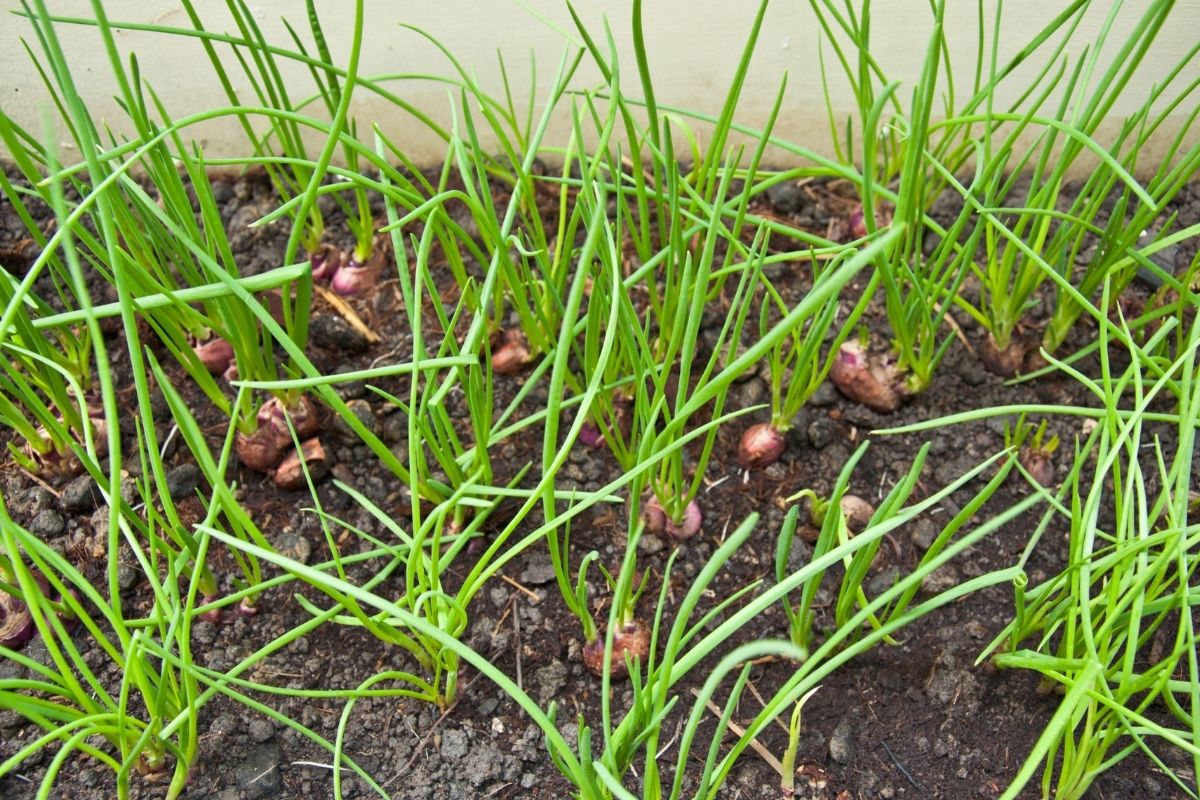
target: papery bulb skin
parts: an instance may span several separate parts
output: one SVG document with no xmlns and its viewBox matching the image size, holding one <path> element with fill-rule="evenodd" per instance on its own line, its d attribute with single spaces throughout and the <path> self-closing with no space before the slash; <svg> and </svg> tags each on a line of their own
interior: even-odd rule
<svg viewBox="0 0 1200 800">
<path fill-rule="evenodd" d="M 159 775 L 165 770 L 167 762 L 166 758 L 161 755 L 157 755 L 153 756 L 146 753 L 139 755 L 134 763 L 139 774 L 143 776 Z"/>
<path fill-rule="evenodd" d="M 595 448 L 603 446 L 605 442 L 605 437 L 598 427 L 590 421 L 585 421 L 581 427 L 578 438 L 581 443 L 588 447 Z"/>
<path fill-rule="evenodd" d="M 847 219 L 846 227 L 852 239 L 860 239 L 867 236 L 869 232 L 865 222 L 865 213 L 861 203 L 856 206 Z M 894 209 L 887 201 L 878 200 L 875 204 L 875 213 L 876 229 L 889 225 L 892 220 Z"/>
<path fill-rule="evenodd" d="M 318 438 L 311 438 L 301 443 L 299 451 L 293 450 L 283 457 L 274 474 L 274 481 L 277 487 L 288 490 L 302 489 L 307 485 L 302 464 L 307 467 L 313 482 L 323 478 L 330 468 L 329 459 L 323 446 Z"/>
<path fill-rule="evenodd" d="M 845 494 L 841 499 L 839 504 L 843 515 L 850 530 L 856 533 L 860 532 L 866 528 L 875 512 L 875 508 L 868 502 L 857 495 Z"/>
<path fill-rule="evenodd" d="M 623 678 L 628 676 L 628 667 L 626 661 L 626 653 L 633 661 L 642 662 L 649 653 L 650 635 L 649 629 L 642 623 L 635 619 L 622 625 L 619 630 L 614 632 L 612 654 L 610 662 L 610 675 L 614 678 Z M 595 641 L 584 644 L 582 656 L 585 666 L 594 674 L 598 676 L 603 674 L 605 662 L 605 643 L 603 637 L 598 637 Z"/>
<path fill-rule="evenodd" d="M 641 511 L 641 515 L 647 531 L 655 534 L 664 532 L 666 522 L 666 514 L 657 496 L 652 493 L 644 500 Z"/>
<path fill-rule="evenodd" d="M 685 507 L 683 518 L 677 523 L 667 516 L 665 520 L 664 530 L 675 542 L 682 543 L 694 537 L 701 529 L 703 517 L 699 506 L 694 499 Z"/>
<path fill-rule="evenodd" d="M 63 477 L 71 477 L 79 474 L 81 464 L 71 451 L 61 452 L 52 445 L 49 431 L 43 426 L 39 426 L 35 434 L 39 442 L 40 447 L 31 442 L 26 442 L 24 449 L 25 456 L 36 465 L 36 471 L 39 476 L 52 479 Z"/>
<path fill-rule="evenodd" d="M 853 340 L 843 343 L 830 370 L 830 379 L 842 394 L 852 400 L 882 413 L 891 413 L 899 408 L 901 397 L 893 366 L 883 363 L 873 363 L 860 342 Z"/>
<path fill-rule="evenodd" d="M 214 624 L 220 624 L 222 620 L 222 609 L 217 608 L 203 612 L 197 615 L 199 619 Z M 201 601 L 200 605 L 207 605 L 216 602 L 218 598 L 216 595 L 205 595 Z"/>
<path fill-rule="evenodd" d="M 320 428 L 320 423 L 315 404 L 305 395 L 301 395 L 290 410 L 293 424 L 300 439 L 310 438 L 317 433 Z"/>
<path fill-rule="evenodd" d="M 226 340 L 216 335 L 204 342 L 196 345 L 192 348 L 202 364 L 210 374 L 217 375 L 225 373 L 234 362 L 235 356 L 232 345 Z"/>
<path fill-rule="evenodd" d="M 582 650 L 582 659 L 584 664 L 589 671 L 598 676 L 603 674 L 604 664 L 604 655 L 605 643 L 603 638 L 599 637 L 591 642 L 586 642 Z"/>
<path fill-rule="evenodd" d="M 244 597 L 237 605 L 237 610 L 240 615 L 247 618 L 251 618 L 257 616 L 260 609 L 255 603 Z"/>
<path fill-rule="evenodd" d="M 979 359 L 989 371 L 998 376 L 1007 379 L 1016 376 L 1021 369 L 1025 360 L 1026 348 L 1023 343 L 1015 340 L 1011 341 L 1009 345 L 1003 348 L 998 345 L 993 335 L 989 333 L 985 341 L 979 350 Z"/>
<path fill-rule="evenodd" d="M 865 215 L 861 203 L 855 207 L 848 220 L 848 227 L 850 234 L 853 239 L 859 239 L 867 235 L 868 232 L 865 223 Z"/>
<path fill-rule="evenodd" d="M 342 252 L 330 245 L 322 245 L 318 250 L 310 255 L 309 259 L 312 270 L 311 275 L 314 283 L 325 283 L 331 281 L 339 271 L 342 265 L 343 257 Z"/>
<path fill-rule="evenodd" d="M 840 372 L 854 372 L 869 368 L 866 350 L 860 341 L 853 339 L 845 342 L 840 346 L 837 358 L 831 368 L 831 375 Z"/>
<path fill-rule="evenodd" d="M 1037 483 L 1046 488 L 1052 488 L 1055 484 L 1055 468 L 1051 454 L 1038 449 L 1024 448 L 1021 452 L 1020 457 L 1021 463 Z"/>
<path fill-rule="evenodd" d="M 84 468 L 80 460 L 68 446 L 60 450 L 54 447 L 50 433 L 44 426 L 39 426 L 36 433 L 40 448 L 28 441 L 24 447 L 26 457 L 37 465 L 37 474 L 49 478 L 73 477 L 82 474 Z M 88 405 L 87 410 L 88 416 L 84 424 L 90 425 L 95 453 L 98 458 L 103 458 L 108 452 L 108 428 L 102 407 Z M 72 430 L 71 434 L 75 441 L 82 445 L 84 438 L 79 432 Z"/>
<path fill-rule="evenodd" d="M 777 462 L 786 448 L 786 439 L 782 431 L 770 423 L 759 423 L 746 430 L 739 443 L 738 455 L 739 463 L 746 468 L 761 468 Z"/>
<path fill-rule="evenodd" d="M 316 434 L 320 425 L 315 406 L 306 395 L 300 395 L 290 408 L 286 408 L 282 399 L 276 396 L 269 398 L 259 409 L 256 416 L 260 429 L 266 428 L 271 431 L 281 451 L 292 445 L 293 442 L 287 419 L 289 415 L 299 440 L 309 438 Z"/>
<path fill-rule="evenodd" d="M 236 449 L 240 462 L 251 469 L 261 472 L 270 472 L 283 456 L 284 446 L 281 442 L 277 431 L 268 426 L 261 426 L 252 434 L 238 433 L 236 439 Z"/>
<path fill-rule="evenodd" d="M 532 360 L 532 356 L 520 331 L 515 328 L 505 332 L 501 342 L 492 352 L 492 368 L 495 373 L 506 375 L 510 375 L 518 373 Z"/>
<path fill-rule="evenodd" d="M 96 453 L 99 458 L 108 455 L 108 425 L 102 408 L 88 406 L 89 417 L 88 421 L 92 427 L 92 436 Z"/>
<path fill-rule="evenodd" d="M 32 615 L 26 603 L 20 598 L 0 590 L 0 646 L 15 650 L 22 648 L 34 635 L 36 628 Z"/>
<path fill-rule="evenodd" d="M 383 261 L 381 252 L 367 262 L 361 262 L 352 257 L 346 260 L 331 281 L 331 289 L 336 293 L 343 296 L 348 296 L 362 294 L 377 285 Z"/>
</svg>

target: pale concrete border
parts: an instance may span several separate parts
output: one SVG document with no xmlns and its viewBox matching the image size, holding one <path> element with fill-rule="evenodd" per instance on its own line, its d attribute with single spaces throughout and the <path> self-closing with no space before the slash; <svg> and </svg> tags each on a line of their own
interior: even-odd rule
<svg viewBox="0 0 1200 800">
<path fill-rule="evenodd" d="M 368 22 L 361 73 L 450 73 L 449 64 L 432 46 L 398 23 L 418 24 L 441 41 L 489 87 L 501 91 L 496 52 L 503 52 L 514 86 L 526 93 L 532 71 L 530 54 L 536 60 L 540 93 L 546 89 L 567 42 L 551 26 L 573 31 L 561 0 L 482 0 L 442 0 L 436 3 L 399 4 L 382 0 L 367 0 Z M 719 109 L 756 5 L 746 0 L 657 0 L 646 3 L 645 24 L 659 101 L 714 113 Z M 764 122 L 783 73 L 789 74 L 785 105 L 776 130 L 782 137 L 829 154 L 830 140 L 819 75 L 817 24 L 805 0 L 775 0 L 769 9 L 737 119 L 755 126 Z M 118 38 L 125 55 L 136 53 L 143 71 L 177 117 L 226 103 L 197 42 L 125 31 Z M 892 0 L 874 3 L 875 54 L 892 77 L 906 82 L 905 98 L 920 67 L 928 34 L 928 7 L 924 0 Z M 30 132 L 42 131 L 47 95 L 18 38 L 30 33 L 26 21 L 6 15 L 0 27 L 0 104 Z M 59 32 L 74 66 L 74 76 L 94 115 L 123 133 L 122 116 L 113 99 L 109 66 L 94 29 L 63 25 Z M 419 162 L 437 162 L 444 154 L 436 138 L 391 104 L 364 95 L 353 110 L 361 125 L 377 123 Z M 1181 3 L 1142 72 L 1146 89 L 1193 44 L 1200 29 L 1200 3 Z M 636 76 L 629 36 L 628 0 L 580 0 L 575 4 L 596 35 L 602 35 L 601 19 L 607 13 L 630 85 Z M 976 50 L 975 3 L 954 1 L 949 22 L 959 83 L 968 83 Z M 1010 0 L 1005 5 L 1005 51 L 1015 52 L 1058 5 L 1037 0 Z M 176 1 L 112 2 L 106 4 L 113 19 L 180 25 L 188 24 Z M 191 130 L 210 156 L 245 154 L 239 127 L 230 119 Z M 396 92 L 443 123 L 448 121 L 451 101 L 445 86 L 408 80 Z M 300 31 L 306 29 L 302 1 L 251 3 L 259 23 L 274 41 L 288 42 L 279 14 L 286 12 Z M 336 13 L 350 4 L 323 0 L 319 4 L 334 53 L 346 51 L 351 20 Z M 223 0 L 196 0 L 211 30 L 232 30 Z M 1102 23 L 1109 3 L 1098 1 L 1076 38 L 1080 44 L 1089 41 Z M 90 17 L 90 0 L 60 0 L 49 4 L 55 13 Z M 845 83 L 837 75 L 832 87 L 839 118 L 853 112 Z M 304 69 L 296 67 L 288 75 L 297 87 L 312 86 Z M 1142 10 L 1123 10 L 1117 22 L 1127 27 Z M 1115 109 L 1115 118 L 1136 106 L 1136 94 Z M 580 73 L 579 86 L 596 78 L 593 70 Z M 1194 103 L 1182 109 L 1172 132 L 1177 130 Z M 565 119 L 550 140 L 564 141 Z M 1148 152 L 1142 163 L 1155 163 L 1155 153 Z M 5 11 L 17 5 L 7 0 Z"/>
</svg>

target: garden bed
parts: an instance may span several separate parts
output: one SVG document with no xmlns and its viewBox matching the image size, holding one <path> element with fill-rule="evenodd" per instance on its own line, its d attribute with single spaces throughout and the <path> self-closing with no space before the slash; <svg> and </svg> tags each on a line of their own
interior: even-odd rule
<svg viewBox="0 0 1200 800">
<path fill-rule="evenodd" d="M 803 708 L 797 798 L 999 798 L 1055 710 L 1059 698 L 1041 692 L 1035 674 L 974 663 L 979 653 L 1013 619 L 1013 590 L 1005 585 L 969 594 L 902 629 L 895 645 L 878 645 L 831 674 Z M 773 581 L 776 539 L 791 497 L 804 488 L 826 495 L 861 442 L 872 441 L 851 479 L 851 491 L 877 505 L 929 441 L 929 456 L 913 499 L 925 498 L 1005 447 L 1005 418 L 982 419 L 921 434 L 877 435 L 873 431 L 976 409 L 1028 403 L 1087 405 L 1091 400 L 1081 385 L 1059 374 L 1009 386 L 985 370 L 972 352 L 985 335 L 969 316 L 954 314 L 959 333 L 932 386 L 891 415 L 880 415 L 822 386 L 793 423 L 781 460 L 765 469 L 745 471 L 735 458 L 741 432 L 766 412 L 736 420 L 721 429 L 699 498 L 705 517 L 702 533 L 682 545 L 665 594 L 667 618 L 719 543 L 752 512 L 759 515 L 758 527 L 710 587 L 721 598 L 757 580 Z M 358 700 L 346 730 L 345 751 L 396 797 L 560 798 L 572 790 L 547 757 L 542 734 L 507 693 L 467 666 L 460 677 L 458 696 L 447 709 L 399 697 Z M 542 706 L 558 703 L 560 730 L 573 741 L 576 715 L 598 720 L 600 680 L 582 666 L 580 623 L 563 605 L 546 552 L 534 547 L 509 563 L 472 604 L 467 643 L 521 685 Z M 185 796 L 198 798 L 323 797 L 332 794 L 330 755 L 298 734 L 224 697 L 207 706 L 199 723 L 200 744 Z M 312 313 L 310 356 L 324 375 L 408 358 L 412 345 L 397 284 L 385 277 L 374 291 L 336 306 L 318 297 Z M 103 583 L 106 516 L 87 477 L 45 483 L 10 465 L 3 472 L 3 493 L 13 518 L 51 544 L 95 581 Z M 418 670 L 411 658 L 357 628 L 326 624 L 256 665 L 250 679 L 293 689 L 353 687 L 385 669 Z M 333 478 L 356 488 L 389 513 L 406 513 L 405 488 L 338 419 L 323 408 L 321 436 L 335 466 L 316 488 L 323 509 L 370 533 L 383 534 L 380 524 L 332 485 Z M 262 594 L 256 617 L 226 613 L 220 622 L 195 621 L 192 641 L 196 663 L 221 672 L 309 617 L 290 585 Z M 242 503 L 275 548 L 303 562 L 323 561 L 329 549 L 307 493 L 277 489 L 266 476 L 244 469 L 235 473 Z M 277 203 L 269 182 L 254 177 L 220 180 L 214 184 L 238 263 L 248 275 L 279 264 L 289 226 L 245 227 Z M 1016 561 L 1038 516 L 1031 511 L 985 538 L 926 580 L 923 598 Z M 866 584 L 873 594 L 916 566 L 938 531 L 937 514 L 949 519 L 973 494 L 969 485 L 922 519 L 888 533 Z M 835 183 L 805 181 L 751 210 L 824 234 L 848 205 Z M 627 530 L 623 509 L 602 504 L 572 523 L 572 561 L 593 548 L 614 575 L 620 566 Z M 1148 759 L 1136 754 L 1099 776 L 1088 798 L 1168 797 L 1176 790 Z M 333 741 L 345 700 L 251 695 Z M 779 797 L 780 776 L 760 751 L 745 752 L 720 797 Z M 337 387 L 391 448 L 405 448 L 401 415 L 358 382 Z M 577 443 L 559 479 L 592 493 L 620 474 L 607 450 Z M 55 786 L 57 797 L 113 796 L 113 775 L 84 756 L 74 756 Z M 784 659 L 768 659 L 756 666 L 732 723 L 745 725 L 793 667 Z M 179 368 L 167 366 L 214 449 L 219 449 L 228 423 Z M 164 456 L 182 513 L 201 518 L 196 469 L 186 447 Z M 1033 585 L 1063 570 L 1068 560 L 1065 531 L 1051 527 L 1026 568 Z M 540 436 L 512 436 L 493 454 L 498 482 L 539 460 Z M 33 797 L 53 750 L 38 753 L 0 780 L 0 796 Z M 640 568 L 650 572 L 648 597 L 657 596 L 672 541 L 647 533 L 639 543 Z M 744 627 L 728 645 L 789 635 L 787 619 L 775 606 Z M 0 248 L 6 268 L 20 272 L 22 228 L 7 206 L 0 206 Z M 38 729 L 7 711 L 0 718 L 0 760 L 12 756 Z M 1049 431 L 1065 443 L 1054 472 L 1055 484 L 1064 478 L 1082 420 L 1049 417 Z M 684 702 L 662 724 L 662 750 L 668 759 L 701 674 L 676 687 Z M 1032 490 L 1015 472 L 978 515 L 981 520 L 1013 505 Z M 729 404 L 745 408 L 768 400 L 765 376 L 759 371 L 732 387 Z M 771 278 L 793 301 L 805 292 L 805 271 L 788 263 L 772 267 Z M 1200 185 L 1193 184 L 1176 199 L 1180 227 L 1200 222 Z M 132 564 L 121 587 L 123 602 L 135 610 L 151 601 Z M 815 603 L 818 631 L 830 625 L 838 569 Z M 787 745 L 786 727 L 773 723 L 756 742 L 778 759 Z M 132 780 L 131 797 L 161 797 L 167 783 L 152 776 Z M 527 376 L 498 378 L 496 408 L 503 408 Z M 887 338 L 886 315 L 877 301 L 865 317 L 878 339 Z M 714 712 L 699 727 L 701 741 L 727 736 Z M 159 442 L 170 440 L 171 419 L 165 403 L 156 409 Z M 128 385 L 128 355 L 113 347 L 117 385 Z M 1191 263 L 1195 239 L 1175 251 L 1171 270 Z M 811 545 L 797 538 L 791 558 L 798 565 L 811 556 Z M 217 574 L 232 575 L 234 565 L 222 550 L 213 565 Z M 1084 322 L 1073 333 L 1075 344 L 1090 341 L 1095 325 Z M 1167 750 L 1168 766 L 1186 776 L 1189 762 Z M 714 311 L 701 337 L 711 341 L 723 319 Z M 629 704 L 625 682 L 613 681 L 618 708 Z M 537 409 L 545 389 L 533 389 L 521 413 Z M 345 796 L 369 796 L 347 772 Z M 383 379 L 375 385 L 402 396 L 402 379 Z M 46 656 L 37 638 L 24 652 L 34 660 Z M 850 284 L 844 302 L 852 305 L 865 280 Z M 343 535 L 338 544 L 349 557 L 359 543 Z M 1 677 L 17 677 L 20 668 L 5 661 Z M 521 527 L 531 531 L 541 522 L 536 510 Z M 120 671 L 102 672 L 115 693 Z M 1134 286 L 1129 299 L 1141 303 L 1148 290 Z M 503 505 L 487 528 L 505 523 Z M 116 326 L 108 328 L 109 343 L 121 341 Z M 125 392 L 121 414 L 134 415 Z M 315 604 L 324 596 L 304 589 Z"/>
<path fill-rule="evenodd" d="M 812 2 L 833 147 L 786 141 L 777 125 L 788 103 L 783 76 L 765 119 L 738 114 L 768 9 L 760 2 L 719 108 L 673 109 L 656 91 L 638 1 L 627 33 L 573 19 L 559 71 L 518 88 L 502 57 L 489 85 L 421 29 L 404 31 L 447 57 L 429 74 L 361 74 L 373 13 L 354 3 L 350 43 L 327 39 L 314 3 L 284 41 L 270 42 L 248 6 L 229 0 L 225 16 L 129 21 L 51 17 L 41 2 L 26 10 L 34 58 L 67 143 L 48 145 L 0 110 L 0 141 L 14 161 L 0 176 L 0 492 L 0 793 L 5 797 L 492 797 L 621 800 L 1200 797 L 1198 625 L 1200 369 L 1200 144 L 1194 141 L 1197 48 L 1172 50 L 1156 37 L 1176 24 L 1172 3 L 1151 3 L 1132 24 L 1090 24 L 1089 2 L 1072 3 L 1017 49 L 999 11 L 978 7 L 974 75 L 950 74 L 960 55 L 945 3 L 930 4 L 921 76 L 896 82 L 873 56 L 870 3 Z M 125 32 L 199 45 L 226 105 L 171 116 Z M 67 25 L 95 38 L 113 73 L 124 133 L 88 110 L 58 32 Z M 444 164 L 422 171 L 388 122 L 355 115 L 385 105 L 444 149 Z M 220 156 L 193 143 L 208 123 L 237 126 L 246 147 Z M 404 100 L 414 82 L 449 91 L 451 124 Z M 844 118 L 825 72 L 841 70 L 854 106 Z"/>
</svg>

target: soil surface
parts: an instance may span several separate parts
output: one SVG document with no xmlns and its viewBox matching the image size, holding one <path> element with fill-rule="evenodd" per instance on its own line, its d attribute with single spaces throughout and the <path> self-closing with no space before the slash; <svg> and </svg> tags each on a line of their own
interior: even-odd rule
<svg viewBox="0 0 1200 800">
<path fill-rule="evenodd" d="M 979 652 L 1012 618 L 1012 590 L 1002 587 L 967 596 L 906 628 L 895 645 L 880 645 L 831 674 L 804 708 L 796 797 L 818 800 L 853 798 L 996 798 L 1003 792 L 1056 707 L 1057 697 L 1038 693 L 1036 676 L 975 665 Z M 795 420 L 781 461 L 748 474 L 736 463 L 737 442 L 745 427 L 768 418 L 765 410 L 723 428 L 700 497 L 705 517 L 702 533 L 684 545 L 671 579 L 683 589 L 727 533 L 753 511 L 761 516 L 748 545 L 726 564 L 713 588 L 720 598 L 757 579 L 771 583 L 776 539 L 790 496 L 807 487 L 825 493 L 864 438 L 872 441 L 852 480 L 850 490 L 876 504 L 908 469 L 926 440 L 931 452 L 914 499 L 927 496 L 1004 447 L 1004 419 L 941 428 L 929 435 L 870 435 L 875 430 L 970 409 L 1026 402 L 1087 403 L 1081 387 L 1059 376 L 1008 386 L 985 370 L 973 352 L 984 335 L 964 314 L 956 316 L 962 338 L 952 346 L 933 386 L 892 415 L 879 415 L 823 387 Z M 446 710 L 405 698 L 371 698 L 353 707 L 345 750 L 396 798 L 563 798 L 571 787 L 550 763 L 540 731 L 502 690 L 466 668 L 456 702 Z M 558 702 L 563 733 L 573 740 L 577 713 L 598 724 L 600 682 L 580 664 L 581 632 L 558 593 L 546 551 L 533 547 L 508 566 L 473 603 L 466 641 L 521 684 L 543 707 Z M 200 717 L 201 743 L 186 797 L 230 800 L 332 796 L 331 755 L 297 733 L 229 698 L 210 702 Z M 398 647 L 389 647 L 359 628 L 327 624 L 262 662 L 248 678 L 290 689 L 352 688 L 383 669 L 419 669 Z M 105 517 L 86 478 L 43 485 L 10 464 L 0 472 L 0 487 L 14 519 L 54 544 L 90 576 L 103 574 Z M 361 369 L 402 352 L 410 345 L 396 281 L 384 281 L 370 296 L 349 301 L 355 313 L 379 339 L 369 342 L 340 311 L 319 299 L 313 313 L 311 357 L 325 371 Z M 291 584 L 262 596 L 258 615 L 194 623 L 195 656 L 203 666 L 222 671 L 308 618 Z M 243 469 L 237 475 L 246 507 L 278 548 L 304 561 L 325 561 L 329 547 L 306 493 L 277 490 L 266 476 Z M 269 185 L 254 176 L 216 182 L 235 253 L 247 274 L 275 267 L 281 259 L 287 226 L 247 228 L 277 202 Z M 400 483 L 324 411 L 323 441 L 336 462 L 331 474 L 391 512 L 408 505 Z M 867 589 L 877 592 L 914 567 L 941 525 L 969 499 L 975 483 L 928 516 L 886 538 Z M 1031 514 L 989 536 L 927 582 L 923 597 L 1016 561 L 1036 520 Z M 811 183 L 778 189 L 760 209 L 822 234 L 848 212 L 849 194 L 836 185 Z M 1174 797 L 1175 788 L 1148 758 L 1135 754 L 1097 778 L 1087 798 Z M 607 507 L 591 511 L 572 527 L 572 552 L 599 551 L 606 566 L 617 567 L 624 547 L 623 512 Z M 258 694 L 254 697 L 333 741 L 345 702 Z M 397 453 L 408 453 L 404 418 L 359 383 L 339 388 Z M 780 798 L 780 776 L 752 749 L 734 769 L 721 798 Z M 72 758 L 52 794 L 65 798 L 114 797 L 113 775 L 103 766 L 83 756 Z M 565 482 L 593 491 L 620 473 L 607 451 L 577 446 L 561 475 Z M 32 257 L 21 222 L 7 205 L 0 205 L 0 265 L 21 275 Z M 793 669 L 787 662 L 757 665 L 734 722 L 746 723 Z M 0 798 L 31 798 L 54 753 L 52 748 L 35 755 L 0 781 Z M 317 488 L 323 508 L 368 533 L 383 535 L 382 527 L 325 478 Z M 1061 525 L 1045 535 L 1029 566 L 1034 585 L 1065 567 L 1066 537 Z M 164 459 L 184 508 L 199 516 L 195 468 L 185 448 L 174 448 Z M 217 448 L 227 423 L 177 368 L 167 368 Z M 539 437 L 509 439 L 493 452 L 499 475 L 512 475 L 538 457 Z M 641 541 L 641 567 L 652 571 L 647 597 L 656 595 L 672 544 L 650 533 Z M 0 712 L 0 761 L 10 756 L 39 732 L 14 713 Z M 782 609 L 772 608 L 730 642 L 788 637 Z M 769 401 L 765 372 L 735 385 L 728 406 L 739 408 Z M 980 522 L 1027 496 L 1031 488 L 1013 476 L 978 515 Z M 1200 222 L 1200 186 L 1193 185 L 1176 200 L 1180 227 Z M 800 264 L 776 267 L 770 278 L 795 296 L 803 291 L 805 269 Z M 130 608 L 146 600 L 148 589 L 130 562 L 120 586 Z M 830 624 L 838 574 L 832 572 L 819 597 L 818 630 Z M 662 763 L 674 764 L 679 712 L 664 723 Z M 1067 454 L 1081 429 L 1077 420 L 1049 419 Z M 150 799 L 165 793 L 165 781 L 133 777 L 131 796 Z M 711 715 L 701 727 L 696 753 L 704 753 L 712 736 L 735 740 Z M 777 757 L 787 744 L 783 727 L 772 724 L 758 741 Z M 685 710 L 704 675 L 700 669 L 678 689 Z M 869 321 L 879 341 L 887 336 L 882 307 L 872 307 Z M 342 786 L 348 798 L 372 794 L 349 772 Z M 496 399 L 501 409 L 525 378 L 517 374 Z M 1172 268 L 1184 267 L 1195 254 L 1182 247 L 1172 254 Z M 361 539 L 342 537 L 343 556 L 367 547 Z M 158 406 L 161 442 L 171 427 L 168 409 Z M 1076 342 L 1089 340 L 1095 329 L 1085 321 L 1075 331 Z M 112 666 L 96 668 L 115 688 L 121 676 Z M 117 375 L 127 374 L 127 358 L 113 346 Z M 1163 751 L 1167 764 L 1187 774 L 1177 752 Z M 809 546 L 798 540 L 792 558 L 803 564 Z M 24 652 L 34 659 L 46 656 L 37 639 Z M 23 670 L 2 662 L 0 677 L 16 677 Z M 542 389 L 530 393 L 526 414 L 545 397 Z M 618 705 L 628 702 L 626 684 L 616 683 Z M 398 392 L 403 382 L 383 380 L 380 388 Z M 1060 479 L 1069 466 L 1061 455 L 1054 464 Z M 95 647 L 88 662 L 103 665 L 104 654 Z M 667 616 L 682 593 L 669 590 Z M 604 591 L 592 592 L 604 614 Z M 503 508 L 489 526 L 502 526 Z M 539 524 L 531 515 L 522 532 Z M 304 591 L 318 605 L 326 598 Z"/>
</svg>

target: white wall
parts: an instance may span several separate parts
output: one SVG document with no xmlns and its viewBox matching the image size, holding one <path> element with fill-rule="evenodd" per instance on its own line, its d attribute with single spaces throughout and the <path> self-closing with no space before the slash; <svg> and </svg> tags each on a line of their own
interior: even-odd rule
<svg viewBox="0 0 1200 800">
<path fill-rule="evenodd" d="M 531 52 L 536 59 L 541 99 L 563 54 L 576 35 L 562 0 L 445 0 L 403 3 L 368 0 L 361 74 L 404 73 L 450 74 L 450 63 L 425 40 L 399 23 L 417 25 L 442 41 L 490 90 L 501 91 L 496 52 L 502 52 L 516 91 L 528 94 Z M 717 114 L 758 4 L 746 0 L 645 0 L 645 27 L 658 101 Z M 788 74 L 788 89 L 776 133 L 807 147 L 829 153 L 829 134 L 819 73 L 817 24 L 806 0 L 775 0 L 769 8 L 737 119 L 755 126 L 764 121 L 782 76 Z M 176 117 L 220 106 L 226 102 L 197 41 L 122 30 L 116 37 L 124 58 L 135 52 L 145 75 Z M 873 53 L 891 77 L 906 82 L 900 93 L 906 102 L 924 55 L 929 33 L 927 0 L 876 0 L 873 11 Z M 52 111 L 45 89 L 18 39 L 24 37 L 36 48 L 28 21 L 5 14 L 0 27 L 0 97 L 4 110 L 32 132 L 44 131 L 43 118 Z M 80 89 L 93 114 L 122 131 L 122 115 L 111 98 L 114 91 L 108 59 L 94 28 L 63 24 L 57 28 Z M 1129 96 L 1115 109 L 1114 120 L 1137 105 L 1137 94 L 1163 75 L 1200 36 L 1200 1 L 1181 2 Z M 376 122 L 420 162 L 441 159 L 440 144 L 396 106 L 362 93 L 353 112 L 362 126 Z M 607 16 L 618 44 L 628 94 L 640 95 L 630 40 L 629 0 L 577 0 L 576 6 L 594 36 L 603 39 L 602 19 Z M 1001 59 L 1018 50 L 1061 4 L 1042 0 L 1010 0 L 1006 4 Z M 977 39 L 974 1 L 950 0 L 953 56 L 958 84 L 966 90 L 974 67 Z M 189 25 L 177 2 L 166 0 L 108 1 L 105 5 L 112 20 L 179 26 Z M 272 41 L 291 47 L 279 18 L 285 14 L 303 34 L 307 29 L 302 0 L 250 0 L 255 17 Z M 447 87 L 430 81 L 410 80 L 390 84 L 396 93 L 442 122 L 449 121 Z M 244 154 L 245 148 L 238 125 L 228 118 L 190 131 L 210 155 Z M 335 58 L 346 54 L 352 25 L 349 0 L 317 0 Z M 213 32 L 234 31 L 222 0 L 195 0 L 202 18 Z M 834 109 L 841 119 L 854 111 L 846 86 L 827 46 L 825 63 L 833 68 Z M 1099 0 L 1076 36 L 1075 52 L 1099 31 L 1110 3 Z M 45 0 L 53 13 L 91 18 L 90 0 Z M 1127 30 L 1147 3 L 1141 0 L 1117 16 L 1118 30 Z M 303 68 L 293 67 L 288 75 L 300 95 L 312 84 Z M 597 77 L 590 68 L 575 83 L 584 87 Z M 236 85 L 249 101 L 248 85 L 239 75 Z M 1181 107 L 1176 130 L 1196 100 Z M 5 12 L 20 5 L 10 0 L 0 0 Z M 1106 52 L 1110 57 L 1121 37 L 1115 35 Z M 550 139 L 561 144 L 564 126 Z M 236 62 L 227 57 L 228 68 L 237 75 Z M 1196 78 L 1200 67 L 1193 64 L 1188 77 Z"/>
</svg>

